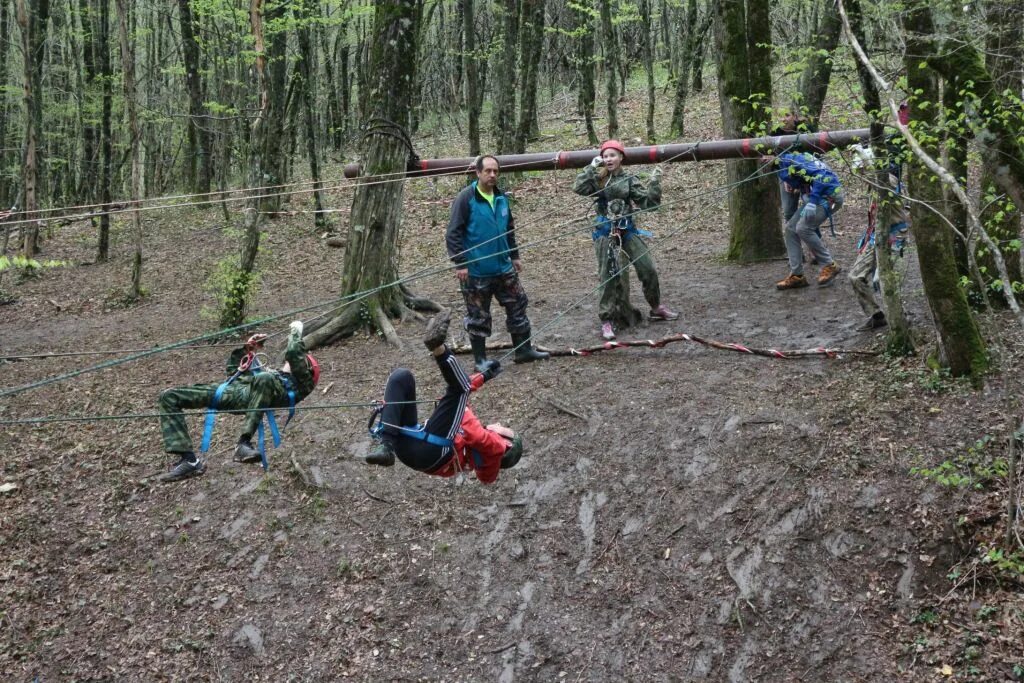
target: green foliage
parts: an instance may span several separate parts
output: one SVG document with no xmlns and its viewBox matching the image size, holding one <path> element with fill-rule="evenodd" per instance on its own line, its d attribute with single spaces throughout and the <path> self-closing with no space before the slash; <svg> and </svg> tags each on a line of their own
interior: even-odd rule
<svg viewBox="0 0 1024 683">
<path fill-rule="evenodd" d="M 216 313 L 220 327 L 232 327 L 242 322 L 258 290 L 261 278 L 258 272 L 244 273 L 240 267 L 235 257 L 231 257 L 220 260 L 215 269 L 206 282 L 205 289 L 214 296 L 216 303 Z M 202 315 L 210 317 L 214 314 L 205 308 Z"/>
<path fill-rule="evenodd" d="M 1007 460 L 1003 457 L 995 455 L 990 447 L 993 442 L 993 436 L 985 435 L 968 448 L 966 452 L 958 454 L 940 463 L 934 467 L 912 467 L 911 473 L 933 481 L 946 488 L 967 488 L 975 490 L 982 490 L 990 487 L 1007 476 L 1008 469 Z"/>
<path fill-rule="evenodd" d="M 988 550 L 982 559 L 982 563 L 991 565 L 1000 571 L 1006 572 L 1019 577 L 1024 577 L 1024 551 L 1006 552 L 1002 549 L 997 548 L 993 548 Z"/>
<path fill-rule="evenodd" d="M 4 271 L 11 270 L 16 272 L 16 281 L 19 282 L 39 277 L 44 269 L 68 266 L 67 262 L 54 260 L 39 261 L 35 259 L 27 258 L 21 255 L 17 255 L 10 257 L 5 255 L 0 257 L 0 276 Z"/>
</svg>

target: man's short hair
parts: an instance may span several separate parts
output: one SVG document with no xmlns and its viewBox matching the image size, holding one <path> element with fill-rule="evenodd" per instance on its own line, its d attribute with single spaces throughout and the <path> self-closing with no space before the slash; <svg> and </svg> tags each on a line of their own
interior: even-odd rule
<svg viewBox="0 0 1024 683">
<path fill-rule="evenodd" d="M 474 165 L 477 172 L 483 171 L 484 165 L 484 160 L 489 158 L 494 160 L 500 171 L 500 163 L 496 156 L 489 154 L 484 154 L 486 155 L 481 155 L 476 158 Z"/>
</svg>

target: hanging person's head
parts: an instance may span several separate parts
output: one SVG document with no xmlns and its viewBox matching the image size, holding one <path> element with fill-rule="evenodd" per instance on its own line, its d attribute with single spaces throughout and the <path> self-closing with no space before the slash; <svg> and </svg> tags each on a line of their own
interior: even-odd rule
<svg viewBox="0 0 1024 683">
<path fill-rule="evenodd" d="M 519 461 L 523 454 L 523 445 L 521 437 L 515 434 L 511 429 L 500 424 L 500 423 L 487 425 L 486 429 L 499 435 L 506 443 L 506 450 L 501 460 L 500 469 L 507 469 L 515 466 Z"/>
<path fill-rule="evenodd" d="M 617 140 L 612 139 L 604 142 L 600 147 L 600 155 L 604 161 L 604 167 L 609 174 L 613 173 L 620 168 L 625 155 L 625 149 L 622 143 Z"/>
</svg>

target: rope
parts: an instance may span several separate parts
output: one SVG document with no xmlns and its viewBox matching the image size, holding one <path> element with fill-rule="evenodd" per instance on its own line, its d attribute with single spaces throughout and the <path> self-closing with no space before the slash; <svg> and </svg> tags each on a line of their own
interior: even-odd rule
<svg viewBox="0 0 1024 683">
<path fill-rule="evenodd" d="M 869 350 L 817 347 L 809 349 L 785 350 L 752 347 L 737 343 L 723 342 L 687 333 L 674 333 L 656 340 L 609 341 L 589 347 L 557 349 L 538 345 L 537 349 L 548 353 L 553 357 L 590 356 L 600 352 L 623 348 L 662 348 L 669 344 L 684 341 L 694 342 L 716 349 L 783 360 L 788 360 L 819 356 L 825 356 L 831 359 L 836 359 L 846 355 L 876 356 L 882 352 Z M 493 350 L 512 348 L 510 341 L 487 347 Z M 458 354 L 470 353 L 472 349 L 467 346 L 457 346 L 452 352 Z"/>
<path fill-rule="evenodd" d="M 145 419 L 183 414 L 187 416 L 204 416 L 207 409 L 175 412 L 162 412 L 132 413 L 111 415 L 65 416 L 46 416 L 27 418 L 0 420 L 0 426 L 13 425 L 60 423 L 67 422 L 92 422 L 122 420 Z M 378 406 L 379 402 L 349 402 L 330 404 L 319 404 L 307 406 L 297 405 L 293 409 L 307 411 L 311 410 L 367 408 Z M 390 404 L 429 404 L 436 403 L 435 398 L 409 401 L 391 401 Z M 252 409 L 245 409 L 217 409 L 217 413 L 236 414 L 250 413 Z M 274 408 L 259 408 L 258 411 L 274 410 Z"/>
<path fill-rule="evenodd" d="M 316 316 L 313 320 L 358 302 L 380 291 L 453 269 L 453 265 L 449 264 L 443 267 L 425 268 L 412 275 L 360 292 L 356 292 L 329 302 L 323 302 L 258 319 L 250 322 L 130 355 L 126 357 L 108 361 L 22 385 L 0 390 L 0 398 L 6 397 L 126 363 L 153 355 L 192 345 L 205 340 L 217 338 L 255 327 L 262 324 L 334 304 L 343 303 Z M 524 245 L 525 249 L 590 228 L 589 224 L 582 228 Z M 541 331 L 575 308 L 604 284 L 600 285 L 544 326 Z M 729 190 L 757 176 L 760 168 L 748 178 L 733 184 L 720 187 L 716 191 Z M 701 192 L 689 197 L 664 203 L 658 207 L 671 205 L 693 197 L 703 196 L 707 193 Z M 627 215 L 633 215 L 655 209 L 638 209 Z M 465 263 L 491 258 L 489 254 Z M 565 222 L 571 223 L 588 218 L 584 216 Z M 283 330 L 267 337 L 270 338 L 283 334 Z M 497 236 L 481 244 L 485 244 L 501 236 Z M 470 250 L 465 250 L 458 255 L 466 254 Z M 502 359 L 513 353 L 514 349 Z"/>
<path fill-rule="evenodd" d="M 610 276 L 573 303 L 565 310 L 557 314 L 549 321 L 540 327 L 537 332 L 543 331 L 571 312 L 596 293 L 600 292 L 605 285 L 620 275 L 622 269 L 632 265 L 636 260 L 650 252 L 656 245 L 648 245 L 647 251 L 631 260 Z M 711 192 L 720 193 L 724 191 L 727 194 L 736 188 L 748 182 L 765 176 L 777 174 L 779 171 L 762 172 L 771 162 L 760 166 L 747 177 L 739 181 L 716 188 Z M 678 228 L 665 236 L 662 243 L 669 241 L 681 231 L 683 227 L 692 222 L 710 208 L 709 204 L 689 219 L 681 223 Z M 531 342 L 537 333 L 531 332 L 531 336 L 512 348 L 505 354 L 499 358 L 499 362 L 503 362 L 517 351 L 519 347 Z M 629 215 L 641 212 L 636 210 Z"/>
</svg>

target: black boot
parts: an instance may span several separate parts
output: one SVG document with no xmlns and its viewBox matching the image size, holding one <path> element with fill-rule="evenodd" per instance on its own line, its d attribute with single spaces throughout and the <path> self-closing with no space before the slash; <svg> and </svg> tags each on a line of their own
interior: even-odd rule
<svg viewBox="0 0 1024 683">
<path fill-rule="evenodd" d="M 474 360 L 475 370 L 478 372 L 483 372 L 488 368 L 487 363 L 486 338 L 470 335 L 470 341 Z"/>
<path fill-rule="evenodd" d="M 364 458 L 364 460 L 367 464 L 388 467 L 393 466 L 395 461 L 395 452 L 394 447 L 389 441 L 383 441 L 373 446 Z"/>
<path fill-rule="evenodd" d="M 535 350 L 532 346 L 530 339 L 530 332 L 522 334 L 512 334 L 512 341 L 515 348 L 514 363 L 522 363 L 548 359 L 551 354 Z"/>
</svg>

